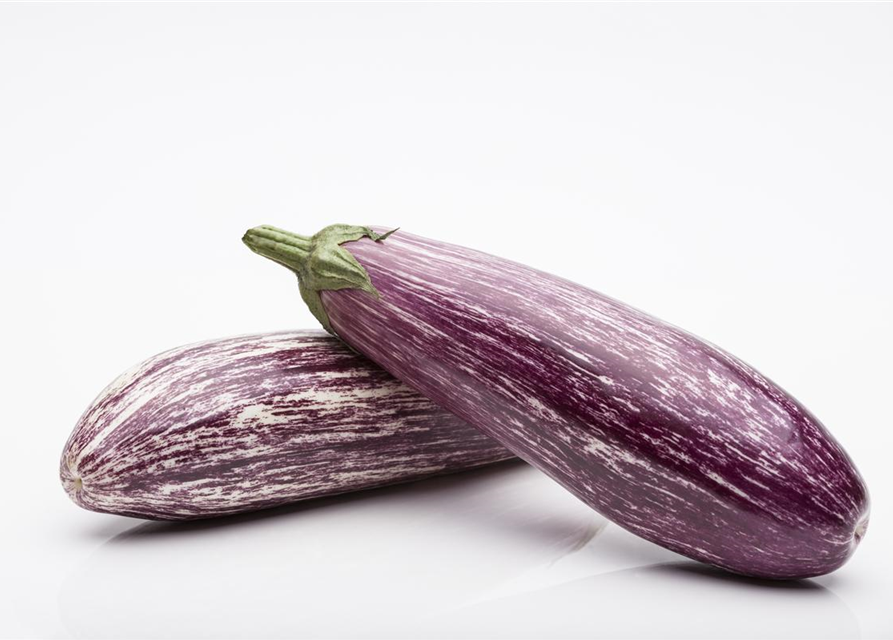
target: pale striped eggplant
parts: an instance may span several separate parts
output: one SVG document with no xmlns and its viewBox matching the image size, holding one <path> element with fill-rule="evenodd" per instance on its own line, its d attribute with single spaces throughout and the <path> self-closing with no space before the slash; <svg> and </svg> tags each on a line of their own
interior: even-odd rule
<svg viewBox="0 0 893 640">
<path fill-rule="evenodd" d="M 606 296 L 517 263 L 399 231 L 388 238 L 380 229 L 334 225 L 309 238 L 269 227 L 252 228 L 243 239 L 252 250 L 297 272 L 302 296 L 324 326 L 404 382 L 483 431 L 563 485 L 590 506 L 628 530 L 683 555 L 747 575 L 774 578 L 798 578 L 824 574 L 844 564 L 866 530 L 869 502 L 865 485 L 846 453 L 815 417 L 777 385 L 741 361 L 709 343 Z"/>
<path fill-rule="evenodd" d="M 60 471 L 63 486 L 75 503 L 90 510 L 150 519 L 190 519 L 238 513 L 303 500 L 420 479 L 434 475 L 464 470 L 512 458 L 508 451 L 462 421 L 438 407 L 332 337 L 320 331 L 248 335 L 185 346 L 154 356 L 121 375 L 105 389 L 80 418 L 62 453 Z"/>
</svg>

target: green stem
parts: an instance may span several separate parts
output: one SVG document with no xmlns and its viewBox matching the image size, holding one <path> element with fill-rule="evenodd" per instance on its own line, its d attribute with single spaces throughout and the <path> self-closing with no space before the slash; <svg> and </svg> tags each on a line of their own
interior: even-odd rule
<svg viewBox="0 0 893 640">
<path fill-rule="evenodd" d="M 270 226 L 264 225 L 248 230 L 241 239 L 254 252 L 291 269 L 300 275 L 308 260 L 312 249 L 312 238 L 295 234 Z"/>
<path fill-rule="evenodd" d="M 379 298 L 378 293 L 365 269 L 346 248 L 339 246 L 343 243 L 355 241 L 365 237 L 379 243 L 396 231 L 396 229 L 381 235 L 366 227 L 339 224 L 327 227 L 312 237 L 303 236 L 266 225 L 253 228 L 245 233 L 242 240 L 252 251 L 284 266 L 297 273 L 301 295 L 314 315 L 329 332 L 333 331 L 319 294 L 322 290 L 359 289 Z"/>
</svg>

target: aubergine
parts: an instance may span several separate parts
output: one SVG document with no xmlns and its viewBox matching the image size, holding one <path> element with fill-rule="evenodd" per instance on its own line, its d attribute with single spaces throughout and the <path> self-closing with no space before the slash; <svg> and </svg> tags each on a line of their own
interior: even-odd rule
<svg viewBox="0 0 893 640">
<path fill-rule="evenodd" d="M 818 419 L 781 388 L 747 364 L 710 343 L 607 296 L 526 266 L 459 246 L 378 228 L 332 225 L 310 238 L 267 226 L 250 229 L 242 239 L 250 249 L 296 272 L 302 297 L 324 327 L 414 389 L 472 425 L 548 475 L 601 514 L 635 534 L 681 554 L 744 575 L 771 578 L 803 578 L 831 572 L 846 562 L 866 531 L 869 508 L 868 490 L 851 460 Z"/>
<path fill-rule="evenodd" d="M 120 376 L 105 389 L 80 418 L 61 455 L 60 474 L 64 489 L 77 504 L 89 510 L 148 519 L 179 520 L 221 516 L 470 469 L 514 457 L 507 450 L 448 412 L 444 411 L 332 337 L 318 330 L 241 336 L 180 347 L 152 357 Z"/>
</svg>

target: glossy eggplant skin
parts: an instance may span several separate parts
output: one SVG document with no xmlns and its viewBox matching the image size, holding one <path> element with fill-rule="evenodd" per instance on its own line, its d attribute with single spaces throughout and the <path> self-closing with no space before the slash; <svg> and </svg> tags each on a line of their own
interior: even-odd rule
<svg viewBox="0 0 893 640">
<path fill-rule="evenodd" d="M 847 454 L 819 421 L 785 391 L 745 363 L 705 341 L 616 300 L 563 279 L 477 251 L 415 236 L 400 229 L 389 237 L 364 238 L 340 244 L 366 272 L 374 289 L 345 288 L 318 292 L 333 332 L 398 378 L 474 426 L 556 480 L 597 511 L 635 534 L 686 556 L 749 576 L 785 579 L 810 577 L 833 571 L 847 560 L 866 529 L 869 504 L 866 487 Z M 301 235 L 296 242 L 271 227 L 260 227 L 244 239 L 252 249 L 294 269 L 298 253 L 309 246 Z"/>
<path fill-rule="evenodd" d="M 60 475 L 64 488 L 76 503 L 89 510 L 149 519 L 182 520 L 233 514 L 474 468 L 514 457 L 508 451 L 448 412 L 444 411 L 332 337 L 319 330 L 248 335 L 185 346 L 157 355 L 126 372 L 107 387 L 80 418 L 61 455 Z"/>
</svg>

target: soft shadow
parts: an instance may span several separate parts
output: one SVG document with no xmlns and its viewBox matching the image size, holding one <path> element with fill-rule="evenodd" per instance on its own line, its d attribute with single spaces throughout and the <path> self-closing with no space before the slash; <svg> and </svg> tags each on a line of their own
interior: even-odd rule
<svg viewBox="0 0 893 640">
<path fill-rule="evenodd" d="M 702 578 L 724 582 L 741 587 L 761 589 L 785 590 L 827 591 L 826 587 L 810 579 L 778 580 L 758 578 L 736 574 L 720 568 L 688 560 L 655 565 L 648 569 L 654 573 L 688 574 Z"/>
<path fill-rule="evenodd" d="M 810 580 L 780 582 L 747 578 L 687 560 L 612 526 L 604 536 L 605 520 L 529 466 L 513 462 L 469 472 L 211 520 L 143 523 L 113 538 L 70 571 L 58 594 L 60 614 L 69 633 L 81 637 L 331 637 L 444 638 L 462 636 L 529 638 L 840 638 L 858 637 L 858 623 L 843 601 L 822 585 Z M 602 560 L 615 567 L 637 565 L 633 568 L 589 574 Z M 576 577 L 558 585 L 553 581 L 563 575 Z"/>
<path fill-rule="evenodd" d="M 302 501 L 282 506 L 228 516 L 184 521 L 145 521 L 110 538 L 105 546 L 144 543 L 183 536 L 206 535 L 215 532 L 253 527 L 275 520 L 287 521 L 307 515 L 338 509 L 352 509 L 358 504 L 398 501 L 445 501 L 445 495 L 454 501 L 475 492 L 487 483 L 507 482 L 531 471 L 530 466 L 519 460 L 509 460 L 475 470 L 438 476 L 428 479 Z M 489 504 L 475 505 L 469 501 L 463 508 L 445 508 L 451 520 L 466 529 L 484 528 L 499 535 L 528 538 L 532 543 L 546 544 L 560 550 L 552 562 L 579 551 L 603 532 L 610 522 L 593 511 L 590 521 L 582 522 L 579 517 L 562 518 L 554 513 L 539 514 L 515 508 L 495 511 Z M 646 565 L 648 571 L 655 574 L 681 574 L 751 588 L 779 590 L 826 590 L 824 586 L 810 579 L 792 580 L 761 579 L 732 573 L 723 569 L 694 561 L 680 560 Z M 600 542 L 600 552 L 605 555 L 625 555 L 632 561 L 647 563 L 655 561 L 655 545 L 628 534 Z M 666 554 L 661 548 L 657 557 Z"/>
<path fill-rule="evenodd" d="M 277 507 L 221 517 L 181 521 L 145 521 L 110 538 L 105 544 L 114 546 L 148 542 L 184 536 L 205 535 L 215 532 L 253 527 L 275 520 L 282 521 L 336 509 L 350 509 L 361 503 L 401 501 L 441 501 L 448 495 L 453 502 L 477 491 L 484 484 L 511 481 L 532 470 L 521 460 L 509 460 L 475 470 L 438 476 L 422 480 L 303 501 Z M 448 509 L 450 519 L 467 529 L 484 528 L 500 535 L 528 538 L 531 542 L 546 544 L 559 551 L 552 562 L 579 551 L 605 530 L 610 522 L 593 512 L 590 522 L 582 522 L 579 517 L 562 518 L 554 513 L 539 514 L 515 508 L 494 511 L 490 504 L 475 505 L 468 501 L 464 508 Z M 649 572 L 656 574 L 681 574 L 749 588 L 789 591 L 826 590 L 824 586 L 810 579 L 792 580 L 761 579 L 732 573 L 726 570 L 690 560 L 681 560 L 647 565 Z M 623 554 L 633 561 L 647 562 L 655 560 L 654 545 L 630 535 L 601 542 L 600 551 L 605 555 Z M 513 496 L 514 504 L 518 506 L 517 496 Z M 622 544 L 623 549 L 613 547 Z"/>
<path fill-rule="evenodd" d="M 108 541 L 69 571 L 58 592 L 59 612 L 68 632 L 75 637 L 366 637 L 376 629 L 395 632 L 413 620 L 437 615 L 511 580 L 519 574 L 548 565 L 586 545 L 602 529 L 603 519 L 534 469 L 520 463 L 508 463 L 476 471 L 213 520 L 142 523 Z"/>
<path fill-rule="evenodd" d="M 675 561 L 608 572 L 546 588 L 533 590 L 480 602 L 433 621 L 438 629 L 434 637 L 450 639 L 472 624 L 485 637 L 542 638 L 701 638 L 714 640 L 756 638 L 815 639 L 824 638 L 859 638 L 859 621 L 842 599 L 823 586 L 809 580 L 789 581 L 762 580 L 738 576 L 691 561 Z M 412 637 L 415 629 L 400 637 Z"/>
</svg>

